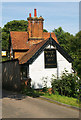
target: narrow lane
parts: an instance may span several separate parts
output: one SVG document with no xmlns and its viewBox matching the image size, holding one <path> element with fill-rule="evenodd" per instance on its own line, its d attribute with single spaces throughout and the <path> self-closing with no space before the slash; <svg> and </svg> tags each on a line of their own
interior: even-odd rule
<svg viewBox="0 0 81 120">
<path fill-rule="evenodd" d="M 2 107 L 2 117 L 5 118 L 78 118 L 79 116 L 79 111 L 77 110 L 73 110 L 75 109 L 68 108 L 64 106 L 59 105 L 52 103 L 50 103 L 46 101 L 36 98 L 26 97 L 26 96 L 15 93 L 4 91 L 3 92 Z"/>
</svg>

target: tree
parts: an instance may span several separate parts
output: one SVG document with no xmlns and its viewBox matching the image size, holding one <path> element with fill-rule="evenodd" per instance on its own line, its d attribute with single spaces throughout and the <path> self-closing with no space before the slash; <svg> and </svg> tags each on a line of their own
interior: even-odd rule
<svg viewBox="0 0 81 120">
<path fill-rule="evenodd" d="M 14 20 L 9 22 L 5 25 L 4 26 L 2 29 L 2 49 L 8 50 L 9 46 L 9 32 L 12 31 L 27 31 L 27 28 L 28 22 L 24 20 Z"/>
<path fill-rule="evenodd" d="M 63 28 L 59 27 L 58 29 L 54 29 L 53 32 L 55 32 L 56 35 L 59 42 L 61 46 L 62 47 L 66 50 L 69 55 L 74 59 L 73 66 L 77 72 L 79 77 L 81 78 L 80 72 L 81 66 L 80 68 L 81 64 L 81 53 L 80 55 L 81 51 L 81 31 L 79 32 L 74 36 L 67 32 L 63 32 L 65 31 L 61 29 Z"/>
<path fill-rule="evenodd" d="M 6 32 L 2 32 L 2 50 L 8 50 L 9 44 L 9 34 Z"/>
<path fill-rule="evenodd" d="M 1 50 L 1 42 L 2 38 L 1 31 L 1 26 L 0 29 L 0 52 Z M 1 56 L 0 58 L 0 63 L 1 61 Z"/>
<path fill-rule="evenodd" d="M 61 46 L 62 47 L 70 54 L 69 52 L 70 52 L 69 46 L 71 42 L 71 39 L 72 41 L 74 36 L 72 35 L 69 34 L 71 33 L 65 32 L 64 31 L 60 26 L 58 29 L 54 29 L 53 31 L 55 34 L 59 42 L 59 43 Z"/>
<path fill-rule="evenodd" d="M 49 32 L 45 29 L 43 29 L 43 32 Z"/>
<path fill-rule="evenodd" d="M 9 33 L 9 31 L 27 31 L 27 26 L 28 22 L 24 20 L 14 20 L 9 22 L 5 25 L 4 26 L 2 30 L 3 31 Z"/>
<path fill-rule="evenodd" d="M 81 31 L 80 31 L 76 34 L 75 38 L 76 36 L 76 43 L 77 45 L 75 50 L 76 52 L 75 51 L 76 57 L 76 58 L 74 62 L 74 67 L 77 71 L 79 77 L 81 78 Z"/>
</svg>

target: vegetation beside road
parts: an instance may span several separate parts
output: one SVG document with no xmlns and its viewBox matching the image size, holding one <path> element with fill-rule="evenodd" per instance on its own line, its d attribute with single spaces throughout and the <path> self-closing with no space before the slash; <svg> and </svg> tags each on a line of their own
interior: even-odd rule
<svg viewBox="0 0 81 120">
<path fill-rule="evenodd" d="M 63 96 L 56 94 L 50 94 L 52 95 L 48 94 L 44 94 L 43 96 L 45 97 L 56 101 L 62 103 L 73 106 L 78 107 L 79 107 L 79 100 L 76 98 L 71 97 Z"/>
<path fill-rule="evenodd" d="M 22 93 L 26 94 L 27 96 L 36 97 L 45 96 L 43 97 L 48 98 L 56 101 L 62 103 L 73 106 L 78 107 L 79 107 L 80 92 L 79 87 L 80 89 L 80 80 L 77 76 L 70 73 L 69 73 L 65 70 L 60 78 L 56 79 L 58 78 L 54 78 L 56 77 L 53 75 L 51 81 L 52 79 L 51 84 L 52 87 L 51 88 L 47 88 L 47 79 L 48 79 L 47 77 L 43 77 L 43 81 L 42 85 L 43 83 L 43 88 L 38 90 L 33 90 L 35 89 L 31 88 L 31 81 L 28 85 L 27 87 L 25 84 L 23 84 L 22 89 Z"/>
<path fill-rule="evenodd" d="M 34 98 L 42 96 L 46 98 L 48 98 L 52 100 L 54 100 L 58 102 L 62 103 L 76 107 L 79 107 L 79 100 L 77 98 L 69 97 L 56 94 L 58 93 L 54 94 L 49 94 L 49 92 L 37 91 L 38 90 L 29 89 L 31 90 L 25 89 L 24 90 L 22 93 L 26 94 L 28 96 L 34 97 Z"/>
<path fill-rule="evenodd" d="M 51 86 L 52 84 L 52 88 L 53 92 L 52 90 L 53 93 L 58 92 L 59 95 L 64 95 L 65 96 L 77 98 L 79 96 L 80 90 L 80 81 L 81 81 L 79 77 L 76 75 L 72 73 L 67 73 L 69 72 L 65 70 L 61 76 L 59 77 L 61 78 L 55 78 L 54 74 L 52 77 Z"/>
</svg>

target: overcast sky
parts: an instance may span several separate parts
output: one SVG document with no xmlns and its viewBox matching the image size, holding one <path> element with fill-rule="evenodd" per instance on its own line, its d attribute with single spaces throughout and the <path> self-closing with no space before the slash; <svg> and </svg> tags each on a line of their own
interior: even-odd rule
<svg viewBox="0 0 81 120">
<path fill-rule="evenodd" d="M 37 10 L 37 15 L 39 18 L 40 14 L 45 19 L 44 22 L 44 28 L 48 30 L 50 32 L 56 28 L 60 27 L 61 26 L 65 32 L 70 32 L 70 33 L 75 35 L 79 30 L 79 2 L 3 2 L 2 5 L 2 27 L 8 22 L 14 20 L 27 20 L 27 18 L 30 12 L 31 12 L 33 18 L 34 13 L 32 12 L 34 12 L 34 8 L 38 9 Z"/>
</svg>

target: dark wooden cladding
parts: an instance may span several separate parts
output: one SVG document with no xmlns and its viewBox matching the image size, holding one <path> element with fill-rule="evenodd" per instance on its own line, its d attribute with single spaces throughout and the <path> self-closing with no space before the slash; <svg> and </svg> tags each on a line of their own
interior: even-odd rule
<svg viewBox="0 0 81 120">
<path fill-rule="evenodd" d="M 56 50 L 54 49 L 45 49 L 44 52 L 45 65 L 45 68 L 57 68 L 57 63 L 56 54 Z"/>
</svg>

